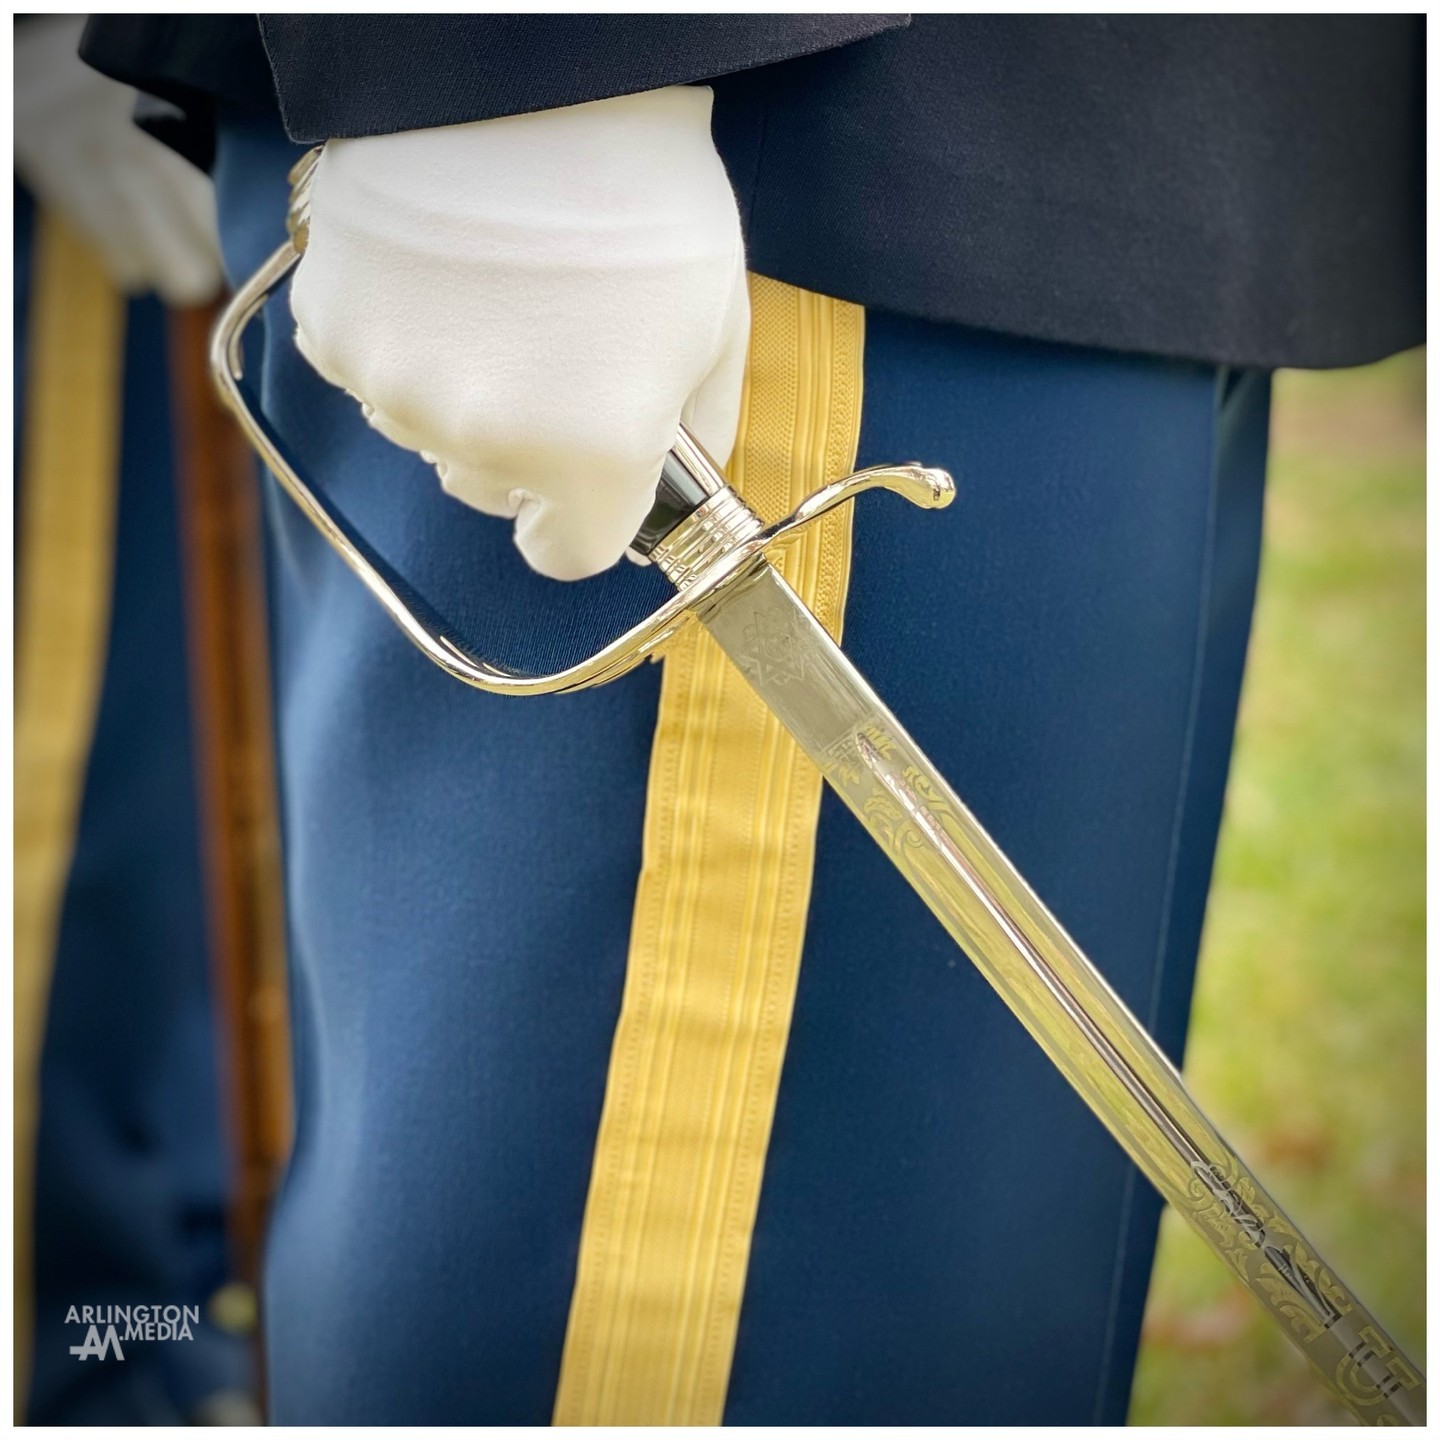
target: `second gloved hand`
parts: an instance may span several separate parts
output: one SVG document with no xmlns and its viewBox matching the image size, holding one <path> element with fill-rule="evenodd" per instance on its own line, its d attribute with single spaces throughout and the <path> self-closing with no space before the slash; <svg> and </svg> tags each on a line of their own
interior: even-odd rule
<svg viewBox="0 0 1440 1440">
<path fill-rule="evenodd" d="M 78 56 L 86 15 L 48 15 L 17 24 L 15 31 L 15 168 L 20 177 L 45 206 L 58 212 L 91 248 L 116 285 L 131 294 L 154 290 L 171 305 L 196 305 L 212 299 L 221 288 L 222 277 L 213 188 L 209 178 L 131 122 L 137 92 L 90 69 Z"/>
<path fill-rule="evenodd" d="M 515 520 L 515 542 L 532 568 L 559 580 L 602 572 L 620 558 L 651 505 L 663 457 L 683 421 L 719 464 L 727 461 L 737 428 L 749 319 L 742 236 L 734 196 L 709 134 L 711 91 L 696 86 L 671 88 L 534 114 L 328 144 L 313 179 L 308 246 L 291 288 L 298 346 L 321 375 L 360 398 L 378 431 L 435 463 L 445 490 L 476 509 Z"/>
</svg>

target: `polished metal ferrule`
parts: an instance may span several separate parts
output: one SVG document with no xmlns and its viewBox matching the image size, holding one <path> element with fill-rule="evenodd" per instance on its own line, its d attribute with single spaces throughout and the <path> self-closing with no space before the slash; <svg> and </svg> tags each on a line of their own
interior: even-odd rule
<svg viewBox="0 0 1440 1440">
<path fill-rule="evenodd" d="M 699 576 L 739 546 L 763 532 L 762 522 L 734 490 L 728 486 L 705 501 L 681 521 L 651 552 L 651 558 L 676 588 L 683 591 Z"/>
</svg>

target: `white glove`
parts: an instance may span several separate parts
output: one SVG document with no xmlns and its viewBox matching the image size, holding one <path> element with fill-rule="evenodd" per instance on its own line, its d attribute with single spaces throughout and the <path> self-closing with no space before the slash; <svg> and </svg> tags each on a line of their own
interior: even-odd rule
<svg viewBox="0 0 1440 1440">
<path fill-rule="evenodd" d="M 749 319 L 742 236 L 734 194 L 710 136 L 710 89 L 675 87 L 527 115 L 328 144 L 314 174 L 308 244 L 290 293 L 298 346 L 322 376 L 360 398 L 375 429 L 435 464 L 447 492 L 481 511 L 515 520 L 515 542 L 532 568 L 556 579 L 579 579 L 617 562 L 653 502 L 662 460 L 683 420 L 718 463 L 727 461 L 737 428 Z"/>
<path fill-rule="evenodd" d="M 173 305 L 199 304 L 219 291 L 222 277 L 213 187 L 206 175 L 136 127 L 132 117 L 137 92 L 90 69 L 76 53 L 87 16 L 37 17 L 15 27 L 15 167 L 24 183 L 42 202 L 56 209 L 94 250 L 118 287 L 133 294 L 153 289 Z"/>
</svg>

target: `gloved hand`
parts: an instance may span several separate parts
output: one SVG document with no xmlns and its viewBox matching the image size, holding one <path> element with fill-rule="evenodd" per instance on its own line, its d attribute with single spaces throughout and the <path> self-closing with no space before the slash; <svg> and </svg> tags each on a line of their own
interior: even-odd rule
<svg viewBox="0 0 1440 1440">
<path fill-rule="evenodd" d="M 37 17 L 15 26 L 15 168 L 26 185 L 43 203 L 55 208 L 94 250 L 118 287 L 133 294 L 153 289 L 173 305 L 199 304 L 220 290 L 222 275 L 213 189 L 209 178 L 132 123 L 136 92 L 87 67 L 77 53 L 86 16 Z"/>
<path fill-rule="evenodd" d="M 308 243 L 290 292 L 298 346 L 321 375 L 359 398 L 380 433 L 433 462 L 448 493 L 483 512 L 515 519 L 515 542 L 532 568 L 559 580 L 602 572 L 620 558 L 652 503 L 662 461 L 682 419 L 719 464 L 727 461 L 737 428 L 749 319 L 742 236 L 733 192 L 709 134 L 710 90 L 673 87 L 534 114 L 328 144 L 313 178 Z"/>
</svg>

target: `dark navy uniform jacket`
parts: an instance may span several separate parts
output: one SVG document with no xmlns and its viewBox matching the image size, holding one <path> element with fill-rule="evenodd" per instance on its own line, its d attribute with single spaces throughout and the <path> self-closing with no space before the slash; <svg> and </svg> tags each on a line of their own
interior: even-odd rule
<svg viewBox="0 0 1440 1440">
<path fill-rule="evenodd" d="M 752 270 L 873 308 L 1036 338 L 1247 366 L 1330 366 L 1366 362 L 1423 340 L 1423 18 L 1418 16 L 511 15 L 97 16 L 83 46 L 90 63 L 165 100 L 150 122 L 201 164 L 209 159 L 216 105 L 281 113 L 291 139 L 308 141 L 467 122 L 689 81 L 715 84 L 715 136 L 743 207 Z"/>
</svg>

